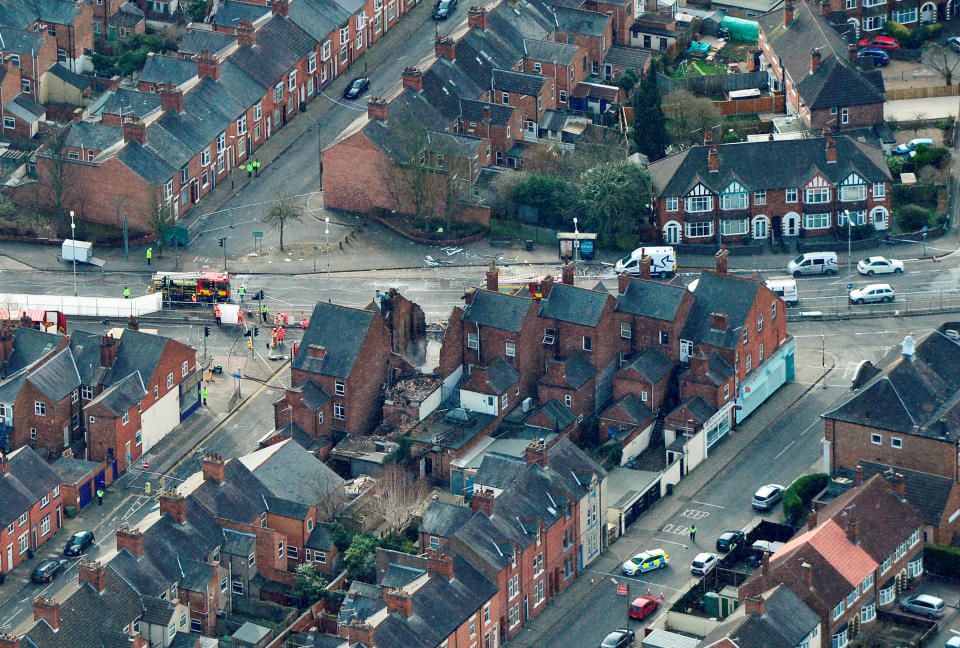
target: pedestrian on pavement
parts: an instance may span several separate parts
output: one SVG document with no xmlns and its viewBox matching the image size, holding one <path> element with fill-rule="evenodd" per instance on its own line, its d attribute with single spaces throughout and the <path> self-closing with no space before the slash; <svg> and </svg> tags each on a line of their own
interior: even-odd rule
<svg viewBox="0 0 960 648">
<path fill-rule="evenodd" d="M 96 491 L 96 495 L 98 500 L 98 505 L 102 506 L 103 500 L 104 492 L 102 488 L 98 488 Z"/>
<path fill-rule="evenodd" d="M 151 265 L 152 255 L 152 247 L 148 247 L 147 251 L 146 252 L 146 259 L 148 266 Z"/>
<path fill-rule="evenodd" d="M 267 306 L 264 304 L 265 305 L 261 305 L 261 314 L 262 320 L 265 324 L 269 322 L 269 314 Z"/>
<path fill-rule="evenodd" d="M 201 390 L 202 399 L 204 407 L 205 406 L 207 406 L 207 395 L 208 397 L 207 387 L 204 385 Z"/>
<path fill-rule="evenodd" d="M 129 299 L 131 295 L 131 291 L 130 291 L 129 287 L 125 287 L 124 291 L 123 292 L 123 298 L 125 299 Z"/>
<path fill-rule="evenodd" d="M 246 291 L 244 286 L 240 286 L 238 292 L 240 299 L 241 304 L 243 304 Z"/>
<path fill-rule="evenodd" d="M 690 540 L 695 543 L 696 534 L 697 530 L 695 525 L 691 525 L 689 529 Z"/>
<path fill-rule="evenodd" d="M 254 160 L 253 166 L 254 168 L 256 178 L 257 177 L 259 176 L 260 164 L 258 160 Z"/>
<path fill-rule="evenodd" d="M 246 169 L 248 173 L 248 178 L 252 178 L 253 168 L 253 164 L 252 162 L 248 162 L 246 166 Z"/>
<path fill-rule="evenodd" d="M 277 344 L 278 336 L 278 331 L 275 327 L 272 332 L 272 340 L 270 349 L 271 348 L 275 348 Z"/>
<path fill-rule="evenodd" d="M 218 326 L 222 326 L 222 316 L 221 311 L 219 305 L 214 304 L 214 308 L 216 321 Z"/>
</svg>

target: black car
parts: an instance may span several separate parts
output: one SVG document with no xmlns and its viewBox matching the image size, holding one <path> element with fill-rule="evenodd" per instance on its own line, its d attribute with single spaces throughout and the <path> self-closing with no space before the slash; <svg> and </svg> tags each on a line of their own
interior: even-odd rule
<svg viewBox="0 0 960 648">
<path fill-rule="evenodd" d="M 31 576 L 31 580 L 35 583 L 41 584 L 50 583 L 57 574 L 68 564 L 69 560 L 65 558 L 49 559 L 40 562 L 32 572 Z"/>
<path fill-rule="evenodd" d="M 744 536 L 744 532 L 737 530 L 723 532 L 716 542 L 716 549 L 721 552 L 728 552 L 733 551 L 743 542 Z"/>
<path fill-rule="evenodd" d="M 78 556 L 84 553 L 89 547 L 93 545 L 95 539 L 93 532 L 88 530 L 75 533 L 68 539 L 64 549 L 64 555 L 69 556 Z"/>
<path fill-rule="evenodd" d="M 635 632 L 626 628 L 618 628 L 607 635 L 600 645 L 600 648 L 626 648 L 634 642 L 635 638 Z"/>
<path fill-rule="evenodd" d="M 435 6 L 433 13 L 433 18 L 436 20 L 445 20 L 450 17 L 456 7 L 456 0 L 440 0 Z"/>
<path fill-rule="evenodd" d="M 353 79 L 344 91 L 343 96 L 346 99 L 357 99 L 369 88 L 370 80 L 368 77 L 358 77 Z"/>
</svg>

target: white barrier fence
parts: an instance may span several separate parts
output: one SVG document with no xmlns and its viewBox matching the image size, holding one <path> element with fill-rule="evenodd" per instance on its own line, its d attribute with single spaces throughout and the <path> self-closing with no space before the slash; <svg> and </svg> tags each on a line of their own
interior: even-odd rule
<svg viewBox="0 0 960 648">
<path fill-rule="evenodd" d="M 163 306 L 161 293 L 156 293 L 128 299 L 120 298 L 62 296 L 54 295 L 35 295 L 0 293 L 0 308 L 29 310 L 33 309 L 58 311 L 68 316 L 81 316 L 111 318 L 126 318 L 132 316 L 141 316 L 160 312 Z"/>
</svg>

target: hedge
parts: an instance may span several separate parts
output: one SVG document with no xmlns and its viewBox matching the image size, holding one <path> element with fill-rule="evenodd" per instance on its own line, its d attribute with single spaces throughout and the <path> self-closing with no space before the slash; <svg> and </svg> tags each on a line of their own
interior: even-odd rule
<svg viewBox="0 0 960 648">
<path fill-rule="evenodd" d="M 785 490 L 782 498 L 784 515 L 788 519 L 797 524 L 804 509 L 819 492 L 825 488 L 829 480 L 829 476 L 824 473 L 814 473 L 799 478 Z"/>
<path fill-rule="evenodd" d="M 956 579 L 960 579 L 960 549 L 948 546 L 926 544 L 923 551 L 924 570 L 940 575 Z"/>
</svg>

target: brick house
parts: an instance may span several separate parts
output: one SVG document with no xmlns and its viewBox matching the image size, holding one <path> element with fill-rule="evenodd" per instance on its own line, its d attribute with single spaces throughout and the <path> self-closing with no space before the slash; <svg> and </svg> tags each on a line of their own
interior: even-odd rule
<svg viewBox="0 0 960 648">
<path fill-rule="evenodd" d="M 908 336 L 902 344 L 903 355 L 881 370 L 871 366 L 865 368 L 858 377 L 858 389 L 824 414 L 825 469 L 828 473 L 841 469 L 854 470 L 861 461 L 869 461 L 960 481 L 960 459 L 957 452 L 957 443 L 960 436 L 960 407 L 954 405 L 960 386 L 950 368 L 960 361 L 960 344 L 935 330 L 916 342 Z"/>
<path fill-rule="evenodd" d="M 834 131 L 877 126 L 883 123 L 883 80 L 879 70 L 864 72 L 856 68 L 856 48 L 846 42 L 818 11 L 815 3 L 807 0 L 785 0 L 784 8 L 763 14 L 759 19 L 759 47 L 762 53 L 761 64 L 770 76 L 772 90 L 785 93 L 791 112 L 799 114 L 808 131 L 817 134 L 827 127 Z M 862 24 L 865 32 L 882 29 L 886 14 L 886 5 L 877 8 L 880 12 Z"/>
<path fill-rule="evenodd" d="M 955 3 L 941 0 L 934 2 L 923 0 L 916 0 L 900 3 L 889 8 L 885 5 L 877 5 L 869 1 L 849 1 L 829 0 L 820 4 L 820 12 L 831 16 L 838 15 L 843 16 L 846 24 L 852 26 L 860 37 L 871 37 L 877 35 L 887 20 L 896 21 L 912 29 L 921 24 L 926 24 L 948 20 L 954 17 L 957 9 Z"/>
<path fill-rule="evenodd" d="M 0 573 L 9 573 L 25 559 L 28 551 L 39 549 L 59 531 L 62 521 L 62 504 L 59 475 L 30 447 L 22 447 L 8 454 L 0 453 Z"/>
<path fill-rule="evenodd" d="M 475 412 L 492 415 L 500 419 L 516 406 L 521 397 L 520 384 L 520 373 L 502 356 L 498 356 L 488 367 L 469 365 L 466 371 L 465 380 L 460 389 L 460 403 L 463 408 Z"/>
<path fill-rule="evenodd" d="M 54 0 L 40 3 L 27 0 L 11 0 L 0 7 L 0 26 L 26 31 L 45 32 L 56 41 L 56 59 L 73 72 L 80 73 L 93 70 L 92 60 L 89 55 L 94 50 L 94 39 L 93 24 L 94 11 L 90 4 L 65 0 Z M 26 95 L 31 93 L 24 88 Z"/>
<path fill-rule="evenodd" d="M 580 46 L 585 52 L 576 66 L 579 67 L 578 74 L 582 74 L 584 78 L 588 76 L 600 76 L 603 63 L 608 49 L 613 43 L 613 16 L 603 13 L 559 6 L 553 7 L 557 22 L 557 27 L 550 39 L 557 42 Z"/>
<path fill-rule="evenodd" d="M 480 138 L 489 142 L 488 147 L 491 151 L 483 156 L 488 164 L 503 165 L 508 153 L 519 141 L 523 141 L 523 120 L 520 112 L 517 108 L 477 100 L 461 99 L 458 120 L 455 126 L 455 132 L 465 135 Z"/>
<path fill-rule="evenodd" d="M 649 433 L 652 429 L 657 415 L 634 394 L 627 394 L 611 403 L 598 417 L 598 442 L 604 443 L 611 438 L 622 439 L 622 443 L 627 444 L 639 439 L 633 454 L 637 454 L 642 451 L 649 442 Z M 625 455 L 625 460 L 629 460 L 632 455 Z"/>
<path fill-rule="evenodd" d="M 769 645 L 781 646 L 785 648 L 796 648 L 820 645 L 820 617 L 785 585 L 777 585 L 769 590 L 754 597 L 744 599 L 743 604 L 705 637 L 700 645 L 704 648 L 758 648 Z"/>
<path fill-rule="evenodd" d="M 317 439 L 346 433 L 360 435 L 367 433 L 379 422 L 381 387 L 390 377 L 391 342 L 389 330 L 377 310 L 352 308 L 320 302 L 316 305 L 291 369 L 291 388 L 274 405 L 275 424 L 278 429 L 292 420 Z"/>
<path fill-rule="evenodd" d="M 88 456 L 104 460 L 112 454 L 116 454 L 119 472 L 124 472 L 129 465 L 137 460 L 143 452 L 142 426 L 141 419 L 143 399 L 148 396 L 139 371 L 135 371 L 117 383 L 107 388 L 85 405 L 84 414 L 87 422 Z"/>
<path fill-rule="evenodd" d="M 650 257 L 645 257 L 640 260 L 640 278 L 631 278 L 629 274 L 621 274 L 618 278 L 618 286 L 614 316 L 619 331 L 618 340 L 619 361 L 621 365 L 635 354 L 644 349 L 654 347 L 666 354 L 674 363 L 681 361 L 680 335 L 694 301 L 693 293 L 681 285 L 650 280 Z"/>
<path fill-rule="evenodd" d="M 715 244 L 751 237 L 756 240 L 804 235 L 817 236 L 846 226 L 846 211 L 855 225 L 871 223 L 879 230 L 888 229 L 892 178 L 881 150 L 844 136 L 834 137 L 724 144 L 717 146 L 709 136 L 706 145 L 693 147 L 653 163 L 649 169 L 656 196 L 654 214 L 664 243 L 696 243 Z M 778 164 L 783 159 L 797 160 L 795 165 Z"/>
<path fill-rule="evenodd" d="M 552 400 L 562 403 L 576 419 L 577 423 L 592 415 L 595 409 L 595 382 L 597 371 L 582 351 L 575 351 L 563 359 L 546 358 L 546 371 L 537 384 L 537 399 L 539 403 L 547 403 Z"/>
<path fill-rule="evenodd" d="M 519 112 L 527 133 L 532 139 L 537 136 L 537 126 L 540 122 L 545 110 L 552 110 L 556 107 L 557 99 L 555 82 L 542 74 L 529 74 L 511 70 L 493 69 L 490 92 L 480 98 L 491 102 L 515 107 Z"/>
<path fill-rule="evenodd" d="M 824 644 L 829 636 L 832 645 L 843 646 L 869 624 L 876 623 L 877 609 L 891 609 L 903 588 L 923 577 L 922 533 L 923 517 L 903 496 L 902 480 L 894 487 L 877 474 L 871 479 L 839 496 L 820 510 L 812 510 L 806 527 L 772 555 L 765 555 L 759 572 L 755 572 L 739 587 L 738 596 L 741 603 L 758 596 L 779 584 L 785 585 L 821 618 Z"/>
<path fill-rule="evenodd" d="M 638 9 L 642 7 L 642 3 L 636 3 L 632 0 L 587 0 L 581 4 L 579 8 L 611 16 L 611 45 L 631 45 L 631 26 L 645 14 L 639 13 L 635 18 L 634 13 L 635 4 Z"/>
<path fill-rule="evenodd" d="M 674 362 L 656 347 L 648 347 L 620 369 L 613 377 L 613 398 L 617 400 L 629 394 L 637 396 L 641 402 L 655 412 L 663 406 L 672 406 L 669 396 L 675 399 L 676 395 L 669 392 L 673 382 Z"/>
<path fill-rule="evenodd" d="M 628 28 L 629 40 L 619 42 L 656 52 L 664 52 L 679 39 L 680 34 L 677 28 L 675 16 L 671 12 L 663 14 L 655 13 L 649 13 L 641 14 Z"/>
<path fill-rule="evenodd" d="M 555 81 L 557 93 L 556 106 L 562 110 L 568 108 L 568 98 L 577 84 L 588 76 L 580 64 L 586 55 L 586 51 L 580 45 L 541 40 L 524 39 L 524 44 L 527 49 L 527 54 L 522 60 L 522 72 L 543 75 Z"/>
</svg>

